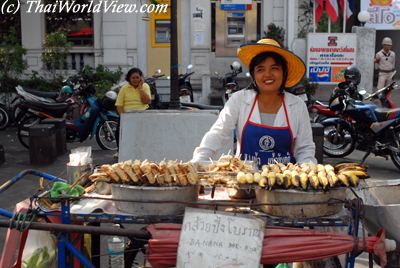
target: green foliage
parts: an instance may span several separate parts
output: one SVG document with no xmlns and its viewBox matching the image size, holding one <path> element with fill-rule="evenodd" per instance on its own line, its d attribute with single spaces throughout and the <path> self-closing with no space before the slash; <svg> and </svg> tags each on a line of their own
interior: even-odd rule
<svg viewBox="0 0 400 268">
<path fill-rule="evenodd" d="M 264 31 L 264 37 L 262 38 L 268 38 L 273 39 L 279 42 L 281 46 L 283 46 L 285 37 L 285 29 L 279 26 L 277 26 L 273 23 L 269 23 L 267 27 L 267 31 Z"/>
<path fill-rule="evenodd" d="M 4 37 L 2 45 L 0 47 L 0 78 L 1 90 L 7 92 L 11 92 L 15 87 L 18 83 L 18 76 L 23 73 L 26 68 L 26 63 L 22 57 L 26 54 L 26 49 L 22 47 L 17 37 L 15 28 L 11 28 L 10 32 L 6 35 Z"/>
<path fill-rule="evenodd" d="M 328 16 L 326 12 L 325 11 L 322 15 L 320 20 L 317 26 L 316 32 L 328 32 Z M 335 23 L 331 22 L 331 32 L 342 32 L 342 28 L 340 16 L 337 21 Z"/>
<path fill-rule="evenodd" d="M 96 93 L 97 97 L 102 97 L 111 87 L 111 86 L 119 81 L 123 73 L 120 67 L 115 71 L 113 71 L 106 67 L 102 65 L 97 65 L 96 70 L 86 65 L 80 72 L 80 74 L 84 80 L 95 85 Z"/>
<path fill-rule="evenodd" d="M 38 90 L 43 91 L 58 91 L 63 85 L 62 80 L 63 82 L 63 77 L 61 76 L 57 76 L 56 79 L 49 80 L 40 75 L 38 72 L 34 71 L 33 70 L 31 76 L 27 79 L 21 80 L 19 84 L 25 88 Z"/>
<path fill-rule="evenodd" d="M 66 63 L 65 59 L 72 45 L 71 43 L 67 42 L 67 38 L 64 32 L 54 32 L 52 33 L 46 34 L 45 41 L 43 45 L 44 51 L 45 51 L 42 55 L 42 60 L 45 66 L 52 76 L 54 81 L 57 79 L 57 70 L 63 69 Z"/>
</svg>

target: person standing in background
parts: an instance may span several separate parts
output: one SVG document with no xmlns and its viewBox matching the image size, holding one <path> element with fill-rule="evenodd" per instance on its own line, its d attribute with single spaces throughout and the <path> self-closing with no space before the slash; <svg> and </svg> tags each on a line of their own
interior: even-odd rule
<svg viewBox="0 0 400 268">
<path fill-rule="evenodd" d="M 151 92 L 150 88 L 148 84 L 144 82 L 143 73 L 139 68 L 131 68 L 126 75 L 125 79 L 128 83 L 123 86 L 119 92 L 115 105 L 120 117 L 123 113 L 136 110 L 147 110 L 151 101 Z M 117 145 L 119 148 L 119 139 L 120 125 L 119 123 L 117 130 L 116 137 Z"/>
<path fill-rule="evenodd" d="M 382 43 L 383 49 L 376 53 L 375 59 L 375 63 L 378 70 L 378 81 L 377 88 L 378 90 L 388 85 L 392 82 L 391 80 L 393 73 L 395 70 L 395 54 L 396 53 L 391 50 L 392 46 L 392 39 L 388 37 L 384 37 L 386 38 L 383 38 Z"/>
</svg>

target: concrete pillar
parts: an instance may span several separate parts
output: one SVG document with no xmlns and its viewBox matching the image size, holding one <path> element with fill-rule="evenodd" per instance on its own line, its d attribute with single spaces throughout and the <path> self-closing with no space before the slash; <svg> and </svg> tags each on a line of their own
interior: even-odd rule
<svg viewBox="0 0 400 268">
<path fill-rule="evenodd" d="M 287 28 L 287 47 L 292 51 L 292 47 L 297 29 L 296 31 L 297 23 L 296 25 L 297 20 L 296 13 L 297 15 L 296 8 L 296 1 L 291 0 L 287 0 L 286 3 L 287 17 L 286 15 L 287 20 L 287 24 L 286 22 Z"/>
<path fill-rule="evenodd" d="M 199 101 L 200 103 L 205 104 L 210 104 L 210 101 L 209 96 L 211 93 L 211 79 L 210 75 L 203 75 L 202 78 L 202 92 L 201 97 Z"/>
<path fill-rule="evenodd" d="M 265 0 L 263 1 L 262 2 L 262 7 L 261 26 L 261 34 L 263 37 L 263 30 L 264 32 L 267 28 L 267 25 L 273 22 L 274 14 L 274 0 Z"/>
<path fill-rule="evenodd" d="M 190 52 L 191 39 L 187 37 L 191 36 L 191 6 L 189 1 L 182 1 L 180 4 L 180 28 L 181 32 L 179 41 L 181 49 L 180 48 L 181 53 L 180 58 L 181 58 L 181 62 L 179 63 L 183 66 L 186 66 L 191 63 Z"/>
<path fill-rule="evenodd" d="M 360 71 L 362 75 L 360 84 L 358 88 L 364 88 L 367 92 L 372 93 L 373 89 L 374 62 L 375 53 L 375 49 L 374 45 L 365 45 L 368 44 L 375 44 L 376 30 L 371 28 L 361 27 L 355 26 L 351 29 L 353 33 L 356 33 L 357 37 L 357 42 L 356 63 L 357 67 Z"/>
<path fill-rule="evenodd" d="M 25 58 L 28 66 L 28 70 L 32 70 L 39 71 L 42 69 L 42 62 L 41 58 L 42 54 L 42 45 L 44 40 L 45 32 L 45 25 L 44 14 L 38 12 L 34 12 L 34 8 L 33 7 L 29 14 L 28 11 L 29 5 L 26 4 L 26 0 L 21 2 L 21 27 L 22 45 L 27 51 Z"/>
</svg>

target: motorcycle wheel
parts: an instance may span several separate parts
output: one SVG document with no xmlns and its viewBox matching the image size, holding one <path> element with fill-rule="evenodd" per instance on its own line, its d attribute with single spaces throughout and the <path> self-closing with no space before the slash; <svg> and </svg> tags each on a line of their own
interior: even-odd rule
<svg viewBox="0 0 400 268">
<path fill-rule="evenodd" d="M 354 151 L 355 147 L 356 140 L 351 133 L 352 133 L 351 129 L 345 125 L 341 125 L 341 128 L 338 134 L 337 125 L 338 124 L 332 123 L 324 125 L 324 136 L 323 151 L 326 156 L 339 158 L 340 157 L 344 157 L 348 155 Z"/>
<path fill-rule="evenodd" d="M 398 153 L 391 151 L 390 155 L 392 160 L 392 161 L 397 168 L 400 169 L 400 153 Z M 393 141 L 392 146 L 396 148 L 400 149 L 400 146 L 396 145 L 399 144 L 400 144 L 400 132 L 398 129 L 395 133 L 395 135 L 394 139 L 397 139 Z"/>
<path fill-rule="evenodd" d="M 116 150 L 118 149 L 115 136 L 116 136 L 116 131 L 118 127 L 118 121 L 115 119 L 108 119 L 110 120 L 103 121 L 99 124 L 96 130 L 96 140 L 99 146 L 104 150 Z"/>
<path fill-rule="evenodd" d="M 2 130 L 6 129 L 6 128 L 9 124 L 9 117 L 7 112 L 5 108 L 1 104 L 0 109 L 0 130 Z"/>
<path fill-rule="evenodd" d="M 31 114 L 23 117 L 18 125 L 17 135 L 20 142 L 25 148 L 29 149 L 29 127 L 39 123 L 40 122 L 40 118 L 32 114 Z"/>
</svg>

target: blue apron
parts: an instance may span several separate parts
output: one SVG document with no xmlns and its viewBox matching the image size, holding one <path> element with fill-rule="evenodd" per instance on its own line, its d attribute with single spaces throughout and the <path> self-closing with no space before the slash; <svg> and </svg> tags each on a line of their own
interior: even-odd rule
<svg viewBox="0 0 400 268">
<path fill-rule="evenodd" d="M 290 162 L 295 163 L 295 159 L 293 153 L 294 141 L 283 96 L 282 101 L 285 113 L 287 123 L 287 127 L 277 127 L 258 124 L 250 121 L 251 116 L 258 99 L 258 94 L 255 99 L 247 120 L 242 130 L 241 143 L 241 155 L 242 159 L 254 160 L 260 169 L 263 164 L 270 164 L 278 162 L 281 163 L 286 164 Z"/>
</svg>

